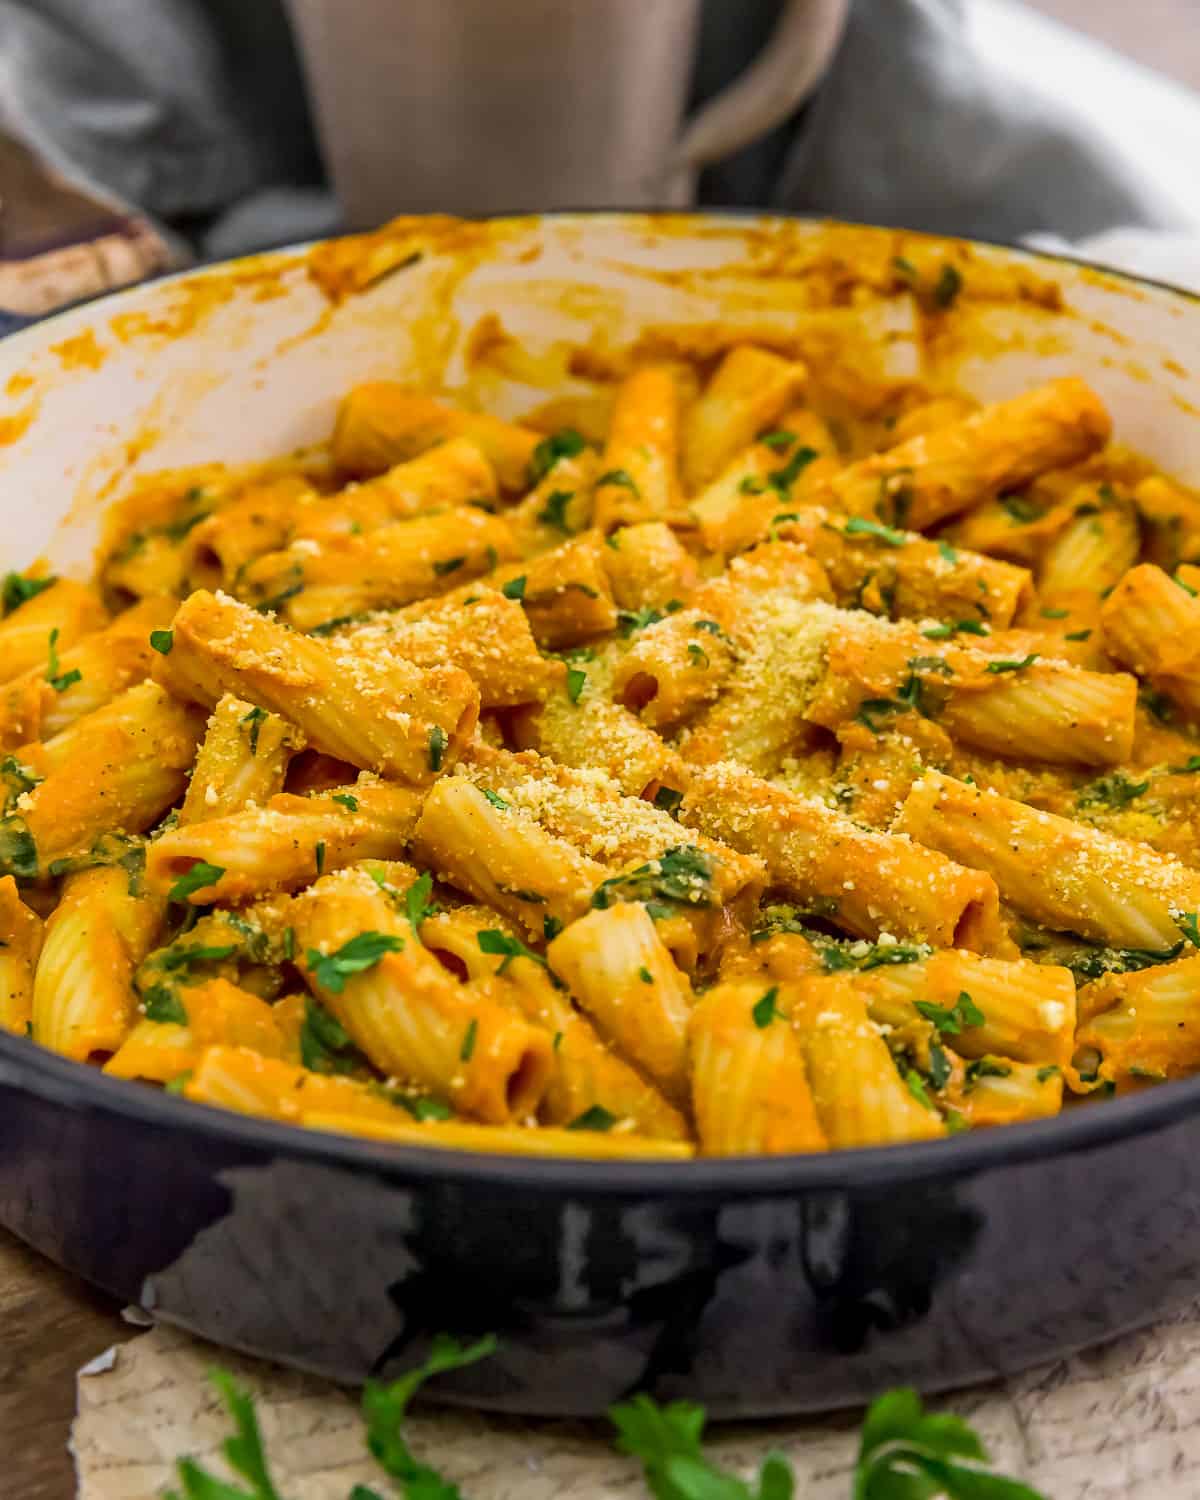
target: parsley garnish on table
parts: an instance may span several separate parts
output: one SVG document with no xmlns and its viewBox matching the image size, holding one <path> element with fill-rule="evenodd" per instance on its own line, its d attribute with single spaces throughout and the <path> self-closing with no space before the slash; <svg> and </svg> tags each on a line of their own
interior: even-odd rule
<svg viewBox="0 0 1200 1500">
<path fill-rule="evenodd" d="M 916 1391 L 905 1387 L 883 1394 L 867 1411 L 847 1500 L 1047 1500 L 1023 1482 L 998 1475 L 990 1468 L 982 1442 L 966 1422 L 951 1414 L 926 1413 Z M 616 1433 L 615 1448 L 640 1463 L 648 1493 L 658 1500 L 802 1500 L 789 1459 L 779 1453 L 768 1453 L 753 1479 L 744 1479 L 720 1467 L 702 1451 L 706 1416 L 703 1406 L 680 1400 L 663 1405 L 643 1393 L 608 1409 Z M 402 1430 L 411 1400 L 430 1377 L 477 1363 L 497 1351 L 497 1340 L 490 1335 L 468 1346 L 442 1334 L 434 1339 L 427 1360 L 393 1382 L 368 1381 L 361 1396 L 367 1448 L 390 1483 L 385 1490 L 358 1484 L 350 1492 L 347 1500 L 465 1500 L 457 1486 L 411 1452 Z M 223 1481 L 190 1457 L 177 1462 L 179 1488 L 164 1493 L 163 1500 L 289 1500 L 274 1483 L 252 1399 L 226 1371 L 214 1370 L 211 1377 L 233 1419 L 236 1432 L 221 1447 L 230 1470 L 249 1487 Z"/>
</svg>

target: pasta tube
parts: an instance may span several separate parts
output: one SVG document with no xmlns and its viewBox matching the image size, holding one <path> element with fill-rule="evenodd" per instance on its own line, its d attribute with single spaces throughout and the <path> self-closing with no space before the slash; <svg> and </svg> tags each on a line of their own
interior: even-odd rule
<svg viewBox="0 0 1200 1500">
<path fill-rule="evenodd" d="M 626 377 L 617 391 L 607 443 L 594 492 L 594 523 L 601 532 L 610 532 L 620 526 L 672 516 L 682 508 L 678 474 L 680 403 L 675 373 L 667 366 L 648 366 Z"/>
<path fill-rule="evenodd" d="M 1191 956 L 1136 972 L 1108 974 L 1085 987 L 1080 996 L 1084 1014 L 1076 1038 L 1076 1080 L 1127 1083 L 1136 1079 L 1159 1081 L 1188 1076 L 1200 1067 L 1200 957 Z"/>
<path fill-rule="evenodd" d="M 206 1048 L 213 1046 L 246 1047 L 266 1057 L 284 1058 L 286 1040 L 275 1016 L 275 1009 L 263 999 L 219 977 L 181 989 L 179 1002 L 184 1021 L 139 1020 L 103 1069 L 112 1076 L 168 1084 L 198 1065 Z"/>
<path fill-rule="evenodd" d="M 162 904 L 148 897 L 130 894 L 127 872 L 119 867 L 98 866 L 67 877 L 61 900 L 46 923 L 44 941 L 34 980 L 31 1033 L 35 1041 L 78 1062 L 117 1051 L 137 1017 L 137 1001 L 132 982 L 134 968 L 149 949 L 161 920 Z"/>
<path fill-rule="evenodd" d="M 331 645 L 380 660 L 395 656 L 427 670 L 447 664 L 467 672 L 478 686 L 483 709 L 508 708 L 541 700 L 565 679 L 567 668 L 562 662 L 542 656 L 532 635 L 528 617 L 519 602 L 481 584 L 465 599 L 423 603 L 414 609 L 377 615 L 358 623 L 348 623 L 330 634 Z"/>
<path fill-rule="evenodd" d="M 0 1028 L 24 1036 L 31 1024 L 34 976 L 43 940 L 43 924 L 41 919 L 20 900 L 15 880 L 10 874 L 0 878 Z"/>
<path fill-rule="evenodd" d="M 1000 939 L 997 885 L 988 875 L 961 866 L 910 839 L 864 829 L 819 802 L 793 794 L 727 763 L 695 770 L 678 815 L 682 822 L 745 852 L 758 853 L 766 862 L 769 882 L 802 906 L 816 902 L 834 915 L 838 925 L 859 936 L 876 938 L 886 931 L 899 938 L 915 938 L 940 947 L 962 947 L 986 950 Z"/>
<path fill-rule="evenodd" d="M 781 1006 L 778 987 L 766 988 L 754 980 L 736 980 L 718 984 L 699 999 L 689 1023 L 692 1102 L 702 1154 L 716 1156 L 822 1151 L 829 1143 L 817 1115 L 804 1056 L 786 1009 Z"/>
<path fill-rule="evenodd" d="M 851 465 L 827 483 L 827 502 L 832 508 L 922 531 L 1002 492 L 1018 488 L 1045 471 L 1077 463 L 1102 447 L 1111 433 L 1111 420 L 1101 401 L 1081 379 L 1068 377 L 983 408 L 978 413 Z"/>
<path fill-rule="evenodd" d="M 1191 718 L 1200 717 L 1200 600 L 1153 564 L 1143 564 L 1127 572 L 1104 604 L 1101 616 L 1105 649 L 1118 661 L 1149 680 L 1155 688 L 1173 698 Z"/>
<path fill-rule="evenodd" d="M 529 465 L 540 439 L 540 434 L 482 413 L 460 411 L 392 382 L 377 381 L 355 386 L 346 396 L 339 407 L 332 439 L 332 455 L 338 467 L 353 475 L 375 475 L 456 437 L 472 440 L 493 467 L 504 490 L 520 491 L 524 486 Z"/>
<path fill-rule="evenodd" d="M 416 934 L 368 873 L 360 870 L 325 877 L 296 899 L 292 911 L 305 980 L 366 1055 L 388 1077 L 409 1078 L 466 1113 L 496 1124 L 534 1114 L 553 1070 L 551 1041 L 546 1033 L 462 985 L 421 944 Z"/>
<path fill-rule="evenodd" d="M 40 747 L 28 747 L 22 758 L 32 758 L 45 778 L 18 799 L 16 813 L 0 823 L 0 859 L 17 876 L 32 876 L 38 870 L 54 875 L 56 862 L 87 853 L 101 836 L 114 830 L 133 835 L 150 827 L 182 795 L 203 728 L 203 715 L 194 708 L 173 699 L 153 682 L 129 689 L 103 708 L 82 718 Z"/>
<path fill-rule="evenodd" d="M 421 791 L 388 783 L 357 782 L 329 795 L 302 797 L 284 793 L 272 797 L 264 804 L 199 822 L 183 822 L 154 841 L 147 853 L 146 874 L 151 885 L 169 892 L 183 882 L 187 891 L 179 897 L 201 906 L 214 902 L 237 903 L 275 891 L 299 889 L 326 870 L 331 872 L 365 858 L 395 858 L 402 854 L 417 824 L 424 795 Z M 197 871 L 210 877 L 199 885 Z"/>
<path fill-rule="evenodd" d="M 71 580 L 59 579 L 27 597 L 0 622 L 0 682 L 8 682 L 34 670 L 49 671 L 51 645 L 61 654 L 88 634 L 103 628 L 107 614 L 94 590 Z"/>
<path fill-rule="evenodd" d="M 939 1113 L 906 1085 L 882 1037 L 868 1016 L 863 997 L 846 977 L 806 978 L 797 982 L 793 1015 L 807 1065 L 816 1115 L 831 1147 L 839 1149 L 936 1138 L 945 1135 L 947 1129 Z"/>
<path fill-rule="evenodd" d="M 238 592 L 258 609 L 277 609 L 296 629 L 307 630 L 366 611 L 403 605 L 444 591 L 493 568 L 499 560 L 515 556 L 516 548 L 506 521 L 469 505 L 394 522 L 363 534 L 332 537 L 323 544 L 303 539 L 282 552 L 266 554 L 244 570 Z"/>
<path fill-rule="evenodd" d="M 562 979 L 603 1036 L 651 1078 L 675 1104 L 681 1104 L 687 1098 L 686 1039 L 692 989 L 657 934 L 654 922 L 641 903 L 620 903 L 605 909 L 593 911 L 569 925 L 546 949 L 551 970 Z"/>
<path fill-rule="evenodd" d="M 700 398 L 691 405 L 684 426 L 684 478 L 690 492 L 707 484 L 739 451 L 752 443 L 757 434 L 768 428 L 797 399 L 808 377 L 805 366 L 749 345 L 739 345 L 727 352 Z"/>
<path fill-rule="evenodd" d="M 51 738 L 79 718 L 98 709 L 149 674 L 154 658 L 149 635 L 169 625 L 177 602 L 161 597 L 147 599 L 123 612 L 109 627 L 86 635 L 73 646 L 61 651 L 55 642 L 55 670 L 51 671 L 48 656 L 31 670 L 8 682 L 0 691 L 0 747 L 10 749 L 30 741 Z"/>
<path fill-rule="evenodd" d="M 535 938 L 543 935 L 547 918 L 565 926 L 590 908 L 592 895 L 608 875 L 606 868 L 583 855 L 571 844 L 546 832 L 530 817 L 512 806 L 500 807 L 462 775 L 443 779 L 428 795 L 413 837 L 414 856 L 450 883 L 509 916 Z"/>
<path fill-rule="evenodd" d="M 1114 947 L 1153 951 L 1173 949 L 1181 939 L 1176 913 L 1200 910 L 1200 874 L 1149 848 L 931 771 L 914 786 L 894 825 L 895 830 L 993 877 L 1004 899 L 1020 913 L 1052 929 L 1067 930 Z"/>
<path fill-rule="evenodd" d="M 261 804 L 282 790 L 291 755 L 303 746 L 303 739 L 286 721 L 228 693 L 219 700 L 209 720 L 177 822 L 180 827 L 237 813 L 252 804 Z"/>
<path fill-rule="evenodd" d="M 478 715 L 479 693 L 467 675 L 454 667 L 421 669 L 395 657 L 382 663 L 295 633 L 223 595 L 197 591 L 179 608 L 173 631 L 173 649 L 159 667 L 172 690 L 211 706 L 227 691 L 295 723 L 313 747 L 335 758 L 418 785 L 425 784 L 454 764 L 473 731 Z"/>
</svg>

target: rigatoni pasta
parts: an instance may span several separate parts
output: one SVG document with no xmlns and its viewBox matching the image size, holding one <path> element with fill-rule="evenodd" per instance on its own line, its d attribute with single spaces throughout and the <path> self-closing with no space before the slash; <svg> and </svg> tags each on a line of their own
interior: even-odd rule
<svg viewBox="0 0 1200 1500">
<path fill-rule="evenodd" d="M 269 463 L 150 476 L 119 503 L 95 580 L 10 573 L 0 602 L 0 1029 L 120 1077 L 210 1105 L 391 1146 L 665 1161 L 938 1142 L 960 1131 L 1049 1118 L 1078 1102 L 1200 1072 L 1200 508 L 1190 488 L 1108 443 L 1111 415 L 1085 381 L 1072 377 L 986 405 L 937 387 L 855 378 L 880 363 L 860 309 L 807 313 L 804 337 L 760 345 L 670 331 L 570 372 L 587 380 L 515 420 L 383 380 L 354 386 L 340 405 L 327 451 Z M 917 269 L 921 315 L 946 316 Z M 831 366 L 813 330 L 842 341 Z"/>
</svg>

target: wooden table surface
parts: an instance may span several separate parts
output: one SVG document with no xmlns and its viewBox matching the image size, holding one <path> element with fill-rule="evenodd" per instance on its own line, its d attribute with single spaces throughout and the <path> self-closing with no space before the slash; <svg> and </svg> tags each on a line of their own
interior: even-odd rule
<svg viewBox="0 0 1200 1500">
<path fill-rule="evenodd" d="M 120 1305 L 46 1262 L 0 1228 L 0 1491 L 5 1500 L 70 1500 L 75 1495 L 74 1472 L 66 1444 L 74 1414 L 75 1370 L 111 1345 L 139 1332 L 120 1318 Z"/>
<path fill-rule="evenodd" d="M 0 1493 L 4 1500 L 71 1500 L 75 1493 L 73 1469 L 66 1445 L 73 1413 L 76 1369 L 107 1347 L 133 1336 L 138 1331 L 121 1321 L 119 1305 L 52 1266 L 0 1229 Z M 1125 0 L 1032 0 L 1034 6 L 1195 87 L 1200 87 L 1200 31 L 1195 0 L 1143 0 L 1134 7 Z M 25 203 L 41 222 L 48 213 L 69 216 L 79 210 L 66 194 L 60 200 L 30 188 L 25 154 L 4 150 L 0 140 L 0 187 L 5 189 L 10 213 Z"/>
</svg>

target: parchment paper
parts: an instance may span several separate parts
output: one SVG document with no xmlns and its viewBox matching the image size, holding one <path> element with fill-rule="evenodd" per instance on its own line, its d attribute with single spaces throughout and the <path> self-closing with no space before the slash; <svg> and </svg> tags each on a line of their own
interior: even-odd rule
<svg viewBox="0 0 1200 1500">
<path fill-rule="evenodd" d="M 78 1381 L 78 1407 L 72 1441 L 79 1479 L 79 1500 L 155 1500 L 174 1477 L 174 1459 L 192 1454 L 227 1474 L 217 1455 L 230 1424 L 205 1374 L 215 1362 L 229 1369 L 258 1396 L 260 1418 L 279 1487 L 286 1500 L 345 1500 L 354 1482 L 371 1483 L 391 1493 L 365 1451 L 354 1398 L 320 1381 L 227 1354 L 166 1327 L 159 1327 L 86 1366 Z M 1054 1500 L 1195 1500 L 1200 1494 L 1200 1306 L 1198 1302 L 1179 1320 L 1003 1382 L 957 1394 L 945 1403 L 974 1423 L 1001 1471 L 1024 1478 Z M 612 1451 L 605 1424 L 530 1421 L 424 1408 L 413 1415 L 407 1429 L 414 1451 L 461 1485 L 466 1500 L 614 1500 L 645 1495 L 637 1466 Z M 771 1448 L 786 1452 L 797 1472 L 797 1500 L 848 1500 L 859 1417 L 850 1414 L 824 1419 L 713 1428 L 709 1449 L 727 1466 L 748 1474 Z"/>
</svg>

